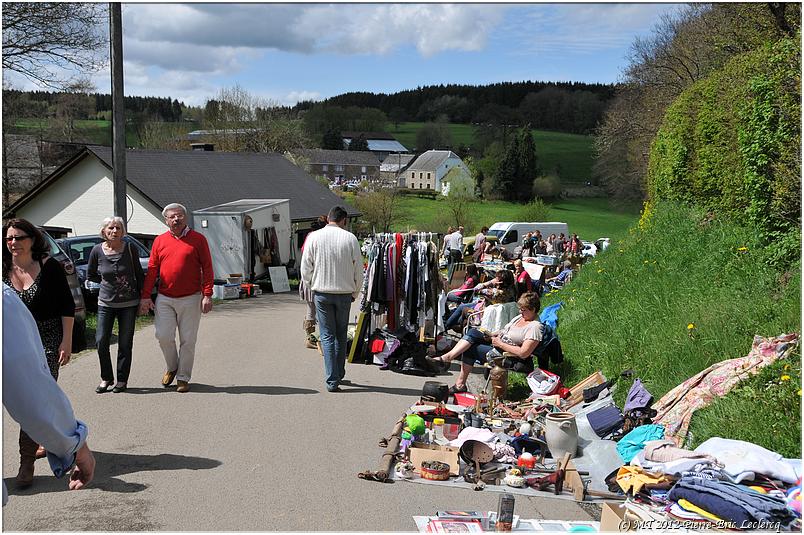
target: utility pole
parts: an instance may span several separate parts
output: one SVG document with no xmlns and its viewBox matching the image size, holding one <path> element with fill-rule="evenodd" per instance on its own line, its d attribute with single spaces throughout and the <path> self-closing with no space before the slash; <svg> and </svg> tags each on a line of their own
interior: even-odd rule
<svg viewBox="0 0 804 535">
<path fill-rule="evenodd" d="M 114 203 L 114 214 L 121 217 L 127 224 L 126 184 L 125 121 L 124 109 L 122 29 L 121 3 L 117 2 L 109 3 L 110 13 L 110 42 L 112 98 L 112 156 Z"/>
</svg>

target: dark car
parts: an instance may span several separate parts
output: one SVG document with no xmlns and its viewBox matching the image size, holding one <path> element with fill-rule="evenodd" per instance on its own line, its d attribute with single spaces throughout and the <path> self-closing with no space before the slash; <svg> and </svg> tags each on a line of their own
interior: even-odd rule
<svg viewBox="0 0 804 535">
<path fill-rule="evenodd" d="M 72 237 L 62 238 L 58 242 L 70 258 L 74 262 L 86 304 L 89 310 L 97 311 L 97 300 L 100 284 L 87 280 L 87 271 L 89 256 L 92 249 L 104 240 L 98 235 L 85 235 Z M 125 235 L 122 240 L 134 246 L 144 272 L 147 273 L 148 263 L 150 252 L 142 243 L 129 235 Z"/>
<path fill-rule="evenodd" d="M 85 302 L 82 293 L 81 286 L 75 265 L 68 255 L 46 231 L 40 229 L 50 249 L 48 254 L 60 263 L 64 269 L 65 273 L 75 304 L 75 313 L 73 329 L 72 346 L 72 351 L 75 353 L 82 351 L 87 347 L 85 334 L 86 322 L 86 313 Z"/>
</svg>

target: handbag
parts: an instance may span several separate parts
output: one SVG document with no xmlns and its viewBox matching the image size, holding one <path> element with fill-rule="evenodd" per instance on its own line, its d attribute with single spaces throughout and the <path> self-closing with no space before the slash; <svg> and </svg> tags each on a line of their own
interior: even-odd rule
<svg viewBox="0 0 804 535">
<path fill-rule="evenodd" d="M 540 368 L 537 368 L 527 376 L 527 382 L 533 393 L 544 396 L 553 394 L 557 392 L 561 386 L 560 377 L 553 373 Z"/>
</svg>

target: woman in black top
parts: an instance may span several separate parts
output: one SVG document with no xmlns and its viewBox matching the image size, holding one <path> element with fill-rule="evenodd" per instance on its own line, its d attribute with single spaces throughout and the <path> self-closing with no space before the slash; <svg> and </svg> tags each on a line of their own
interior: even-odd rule
<svg viewBox="0 0 804 535">
<path fill-rule="evenodd" d="M 101 370 L 101 382 L 96 389 L 96 393 L 103 393 L 109 390 L 114 383 L 114 373 L 111 363 L 110 340 L 115 319 L 118 323 L 118 333 L 117 381 L 112 391 L 118 393 L 126 390 L 131 364 L 135 324 L 144 276 L 138 257 L 131 244 L 122 239 L 126 233 L 124 222 L 120 216 L 105 218 L 99 232 L 104 241 L 93 248 L 89 255 L 87 271 L 87 280 L 100 283 L 96 333 L 96 342 Z"/>
<path fill-rule="evenodd" d="M 42 234 L 33 224 L 23 219 L 11 219 L 4 227 L 6 246 L 3 250 L 3 282 L 15 290 L 36 321 L 50 372 L 54 379 L 58 379 L 59 367 L 67 364 L 71 357 L 72 339 L 75 305 L 63 268 L 55 259 L 48 257 L 49 247 Z M 21 459 L 19 472 L 16 478 L 18 488 L 27 487 L 32 483 L 35 457 L 45 457 L 45 452 L 21 429 L 19 441 Z"/>
</svg>

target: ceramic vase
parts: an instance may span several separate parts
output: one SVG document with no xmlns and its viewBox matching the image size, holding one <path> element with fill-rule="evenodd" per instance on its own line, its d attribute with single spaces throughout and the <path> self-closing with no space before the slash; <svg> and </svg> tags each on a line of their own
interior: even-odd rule
<svg viewBox="0 0 804 535">
<path fill-rule="evenodd" d="M 546 418 L 545 435 L 545 440 L 554 460 L 558 461 L 563 457 L 565 453 L 569 453 L 574 457 L 576 456 L 578 441 L 578 432 L 575 417 L 572 413 L 559 412 L 548 414 Z"/>
</svg>

